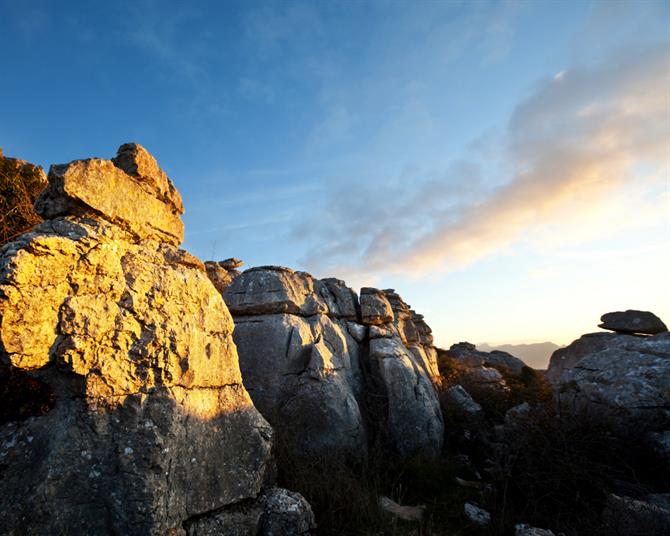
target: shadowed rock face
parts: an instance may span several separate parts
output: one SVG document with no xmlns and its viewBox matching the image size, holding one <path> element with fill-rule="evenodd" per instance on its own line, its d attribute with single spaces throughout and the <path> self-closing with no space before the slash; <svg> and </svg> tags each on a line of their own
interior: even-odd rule
<svg viewBox="0 0 670 536">
<path fill-rule="evenodd" d="M 383 433 L 397 451 L 405 456 L 419 452 L 435 456 L 441 448 L 443 424 L 432 380 L 437 374 L 436 356 L 428 326 L 421 322 L 421 329 L 414 324 L 413 313 L 396 294 L 397 319 L 392 304 L 381 290 L 364 288 L 360 304 L 356 295 L 343 281 L 331 278 L 318 280 L 308 274 L 281 267 L 260 267 L 244 271 L 225 289 L 224 296 L 236 322 L 234 334 L 245 384 L 260 411 L 299 453 L 327 455 L 340 454 L 357 457 L 365 455 L 370 434 L 367 425 L 372 419 L 377 427 L 383 421 Z M 365 413 L 366 399 L 381 396 L 385 401 L 380 415 Z"/>
<path fill-rule="evenodd" d="M 624 417 L 645 417 L 659 419 L 670 424 L 670 351 L 670 333 L 662 333 L 651 337 L 639 337 L 621 334 L 600 334 L 599 338 L 587 334 L 561 351 L 559 357 L 565 356 L 564 360 L 554 360 L 557 370 L 550 366 L 549 377 L 556 386 L 563 386 L 561 398 L 571 405 L 583 406 Z"/>
<path fill-rule="evenodd" d="M 199 260 L 176 247 L 181 235 L 180 200 L 169 180 L 141 146 L 121 146 L 117 163 L 101 160 L 79 161 L 50 169 L 50 184 L 41 202 L 42 214 L 49 219 L 0 250 L 0 358 L 12 373 L 28 375 L 48 390 L 48 403 L 30 415 L 14 412 L 17 418 L 0 426 L 0 523 L 4 534 L 183 534 L 190 521 L 214 511 L 223 516 L 232 504 L 255 499 L 272 476 L 271 428 L 254 407 L 242 381 L 232 336 L 234 322 Z"/>
<path fill-rule="evenodd" d="M 601 318 L 600 328 L 606 329 L 622 333 L 654 335 L 668 331 L 667 326 L 655 314 L 646 311 L 628 310 L 627 311 L 613 312 L 605 314 Z"/>
<path fill-rule="evenodd" d="M 584 410 L 604 416 L 616 427 L 629 431 L 633 430 L 648 441 L 670 465 L 670 452 L 668 440 L 670 429 L 670 333 L 664 332 L 651 336 L 642 336 L 619 333 L 600 333 L 586 334 L 566 347 L 556 351 L 552 356 L 547 376 L 556 388 L 555 394 L 562 407 L 568 411 L 580 411 Z"/>
<path fill-rule="evenodd" d="M 490 366 L 499 369 L 503 369 L 512 374 L 520 374 L 522 370 L 526 365 L 523 361 L 506 352 L 495 350 L 490 352 L 486 352 L 477 350 L 476 346 L 467 342 L 462 342 L 449 347 L 448 355 L 467 367 L 473 368 Z"/>
</svg>

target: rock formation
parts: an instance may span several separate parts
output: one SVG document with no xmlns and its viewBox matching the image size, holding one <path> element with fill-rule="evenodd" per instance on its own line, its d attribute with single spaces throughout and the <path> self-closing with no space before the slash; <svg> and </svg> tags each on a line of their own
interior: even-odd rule
<svg viewBox="0 0 670 536">
<path fill-rule="evenodd" d="M 234 337 L 239 353 L 244 382 L 259 410 L 299 453 L 361 457 L 366 453 L 372 425 L 381 432 L 400 455 L 420 454 L 437 455 L 441 449 L 443 428 L 439 406 L 431 379 L 437 370 L 429 328 L 416 316 L 419 326 L 414 322 L 411 311 L 396 294 L 375 289 L 362 289 L 361 299 L 342 281 L 333 278 L 319 280 L 306 273 L 280 267 L 266 266 L 246 270 L 225 289 L 224 298 L 235 320 Z M 384 402 L 372 411 L 370 399 Z M 387 298 L 387 294 L 393 297 L 395 308 Z"/>
<path fill-rule="evenodd" d="M 461 342 L 450 347 L 447 355 L 463 365 L 470 368 L 492 367 L 496 369 L 502 369 L 511 374 L 520 374 L 522 370 L 526 365 L 523 361 L 506 352 L 495 350 L 489 352 L 479 351 L 474 344 L 466 342 Z"/>
<path fill-rule="evenodd" d="M 663 333 L 655 336 L 641 337 L 619 334 L 610 334 L 597 338 L 586 335 L 559 352 L 564 359 L 551 361 L 564 366 L 559 376 L 551 365 L 549 378 L 558 386 L 562 386 L 562 397 L 579 406 L 587 406 L 600 410 L 605 410 L 623 416 L 641 416 L 665 418 L 670 404 L 670 333 Z M 565 367 L 564 363 L 570 363 L 570 367 Z"/>
<path fill-rule="evenodd" d="M 205 262 L 205 267 L 208 276 L 217 290 L 222 294 L 225 290 L 240 273 L 237 269 L 245 263 L 237 259 L 225 259 L 227 260 L 217 262 L 211 261 Z"/>
<path fill-rule="evenodd" d="M 243 385 L 232 336 L 233 322 L 226 306 L 206 275 L 204 263 L 177 247 L 183 234 L 181 197 L 151 155 L 138 145 L 127 143 L 113 160 L 90 159 L 51 167 L 48 186 L 35 205 L 46 221 L 0 249 L 0 352 L 5 378 L 27 377 L 39 387 L 26 395 L 44 397 L 31 405 L 32 415 L 23 408 L 4 413 L 13 419 L 0 425 L 0 524 L 4 534 L 202 534 L 196 528 L 213 516 L 223 519 L 240 517 L 240 504 L 258 504 L 263 515 L 247 521 L 256 527 L 240 534 L 253 534 L 276 513 L 264 509 L 263 487 L 272 483 L 272 429 L 255 408 Z"/>
<path fill-rule="evenodd" d="M 655 335 L 639 336 L 621 333 L 600 333 L 586 334 L 566 347 L 556 351 L 552 356 L 547 376 L 556 388 L 556 395 L 563 408 L 570 410 L 587 410 L 607 417 L 616 425 L 625 429 L 636 428 L 640 433 L 647 432 L 647 438 L 670 465 L 670 451 L 665 444 L 670 433 L 670 351 L 670 335 L 667 331 Z"/>
<path fill-rule="evenodd" d="M 627 311 L 611 312 L 606 314 L 601 317 L 601 323 L 599 327 L 605 329 L 621 333 L 654 335 L 668 331 L 667 326 L 655 314 L 646 311 L 628 310 Z"/>
</svg>

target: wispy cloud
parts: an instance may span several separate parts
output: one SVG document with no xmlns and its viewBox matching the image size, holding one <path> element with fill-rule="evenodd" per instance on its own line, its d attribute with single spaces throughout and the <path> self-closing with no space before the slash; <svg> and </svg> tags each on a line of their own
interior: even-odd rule
<svg viewBox="0 0 670 536">
<path fill-rule="evenodd" d="M 316 271 L 364 275 L 375 272 L 415 274 L 428 270 L 449 270 L 458 269 L 509 246 L 548 221 L 568 223 L 600 206 L 625 187 L 640 191 L 657 186 L 668 177 L 670 138 L 669 67 L 668 42 L 652 47 L 618 50 L 596 65 L 578 65 L 538 82 L 531 94 L 516 107 L 510 119 L 505 137 L 505 155 L 513 174 L 504 185 L 492 191 L 486 189 L 478 166 L 472 162 L 453 164 L 437 177 L 402 182 L 399 186 L 384 187 L 368 190 L 356 187 L 342 191 L 317 211 L 296 232 L 311 241 L 310 254 L 302 260 L 305 268 Z M 566 225 L 569 233 L 575 229 Z"/>
</svg>

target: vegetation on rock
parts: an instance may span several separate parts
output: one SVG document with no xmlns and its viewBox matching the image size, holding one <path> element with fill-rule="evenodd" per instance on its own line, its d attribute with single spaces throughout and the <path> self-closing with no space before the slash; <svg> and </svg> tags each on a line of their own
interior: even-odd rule
<svg viewBox="0 0 670 536">
<path fill-rule="evenodd" d="M 42 168 L 17 159 L 5 157 L 0 148 L 0 245 L 7 243 L 30 229 L 42 220 L 34 210 L 33 205 L 36 198 L 46 185 L 46 178 Z"/>
</svg>

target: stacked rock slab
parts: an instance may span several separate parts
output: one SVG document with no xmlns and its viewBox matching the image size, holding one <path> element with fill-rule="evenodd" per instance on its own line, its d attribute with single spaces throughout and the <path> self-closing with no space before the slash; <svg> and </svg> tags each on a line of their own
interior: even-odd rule
<svg viewBox="0 0 670 536">
<path fill-rule="evenodd" d="M 225 304 L 207 277 L 202 262 L 177 247 L 183 236 L 180 195 L 149 153 L 137 144 L 126 144 L 112 161 L 92 159 L 51 167 L 48 186 L 35 205 L 46 221 L 0 250 L 0 357 L 5 375 L 11 379 L 27 375 L 46 399 L 31 417 L 17 407 L 16 418 L 0 424 L 0 524 L 3 534 L 106 534 L 155 535 L 192 533 L 193 520 L 205 520 L 212 511 L 224 517 L 242 502 L 255 501 L 272 475 L 271 445 L 272 429 L 257 411 L 243 386 L 232 336 L 233 323 Z"/>
<path fill-rule="evenodd" d="M 411 318 L 409 309 L 393 291 L 384 291 L 364 286 L 361 290 L 360 304 L 362 324 L 369 326 L 368 359 L 372 378 L 371 389 L 379 392 L 384 403 L 377 418 L 381 418 L 384 433 L 390 442 L 401 455 L 406 456 L 418 453 L 429 456 L 438 456 L 441 449 L 444 429 L 442 415 L 432 380 L 433 373 L 432 366 L 420 343 L 419 332 Z M 397 317 L 387 295 L 391 294 L 398 312 Z"/>
<path fill-rule="evenodd" d="M 393 323 L 405 347 L 409 349 L 430 378 L 436 379 L 440 376 L 437 362 L 437 352 L 433 344 L 432 329 L 423 321 L 423 316 L 414 312 L 392 288 L 383 291 L 393 311 Z"/>
<path fill-rule="evenodd" d="M 670 464 L 670 390 L 670 333 L 666 331 L 654 335 L 642 336 L 623 333 L 594 333 L 584 335 L 566 347 L 558 350 L 552 355 L 547 373 L 548 379 L 554 384 L 556 396 L 562 407 L 567 410 L 585 410 L 607 418 L 619 428 L 639 434 L 646 432 L 646 437 L 662 457 Z"/>
<path fill-rule="evenodd" d="M 418 454 L 437 455 L 441 447 L 443 426 L 436 395 L 424 359 L 419 360 L 402 339 L 395 321 L 393 308 L 382 291 L 374 290 L 380 299 L 371 301 L 367 288 L 362 291 L 360 305 L 356 294 L 340 280 L 331 278 L 319 280 L 304 272 L 297 272 L 287 268 L 267 266 L 246 270 L 225 290 L 224 297 L 235 320 L 234 338 L 239 352 L 244 382 L 258 408 L 297 452 L 313 455 L 342 455 L 360 457 L 367 453 L 370 420 L 380 420 L 391 445 L 402 455 Z M 404 339 L 423 350 L 422 341 L 408 314 L 397 322 L 410 335 Z M 370 414 L 370 395 L 384 396 L 383 415 Z M 380 386 L 381 393 L 372 393 L 373 386 Z"/>
</svg>

